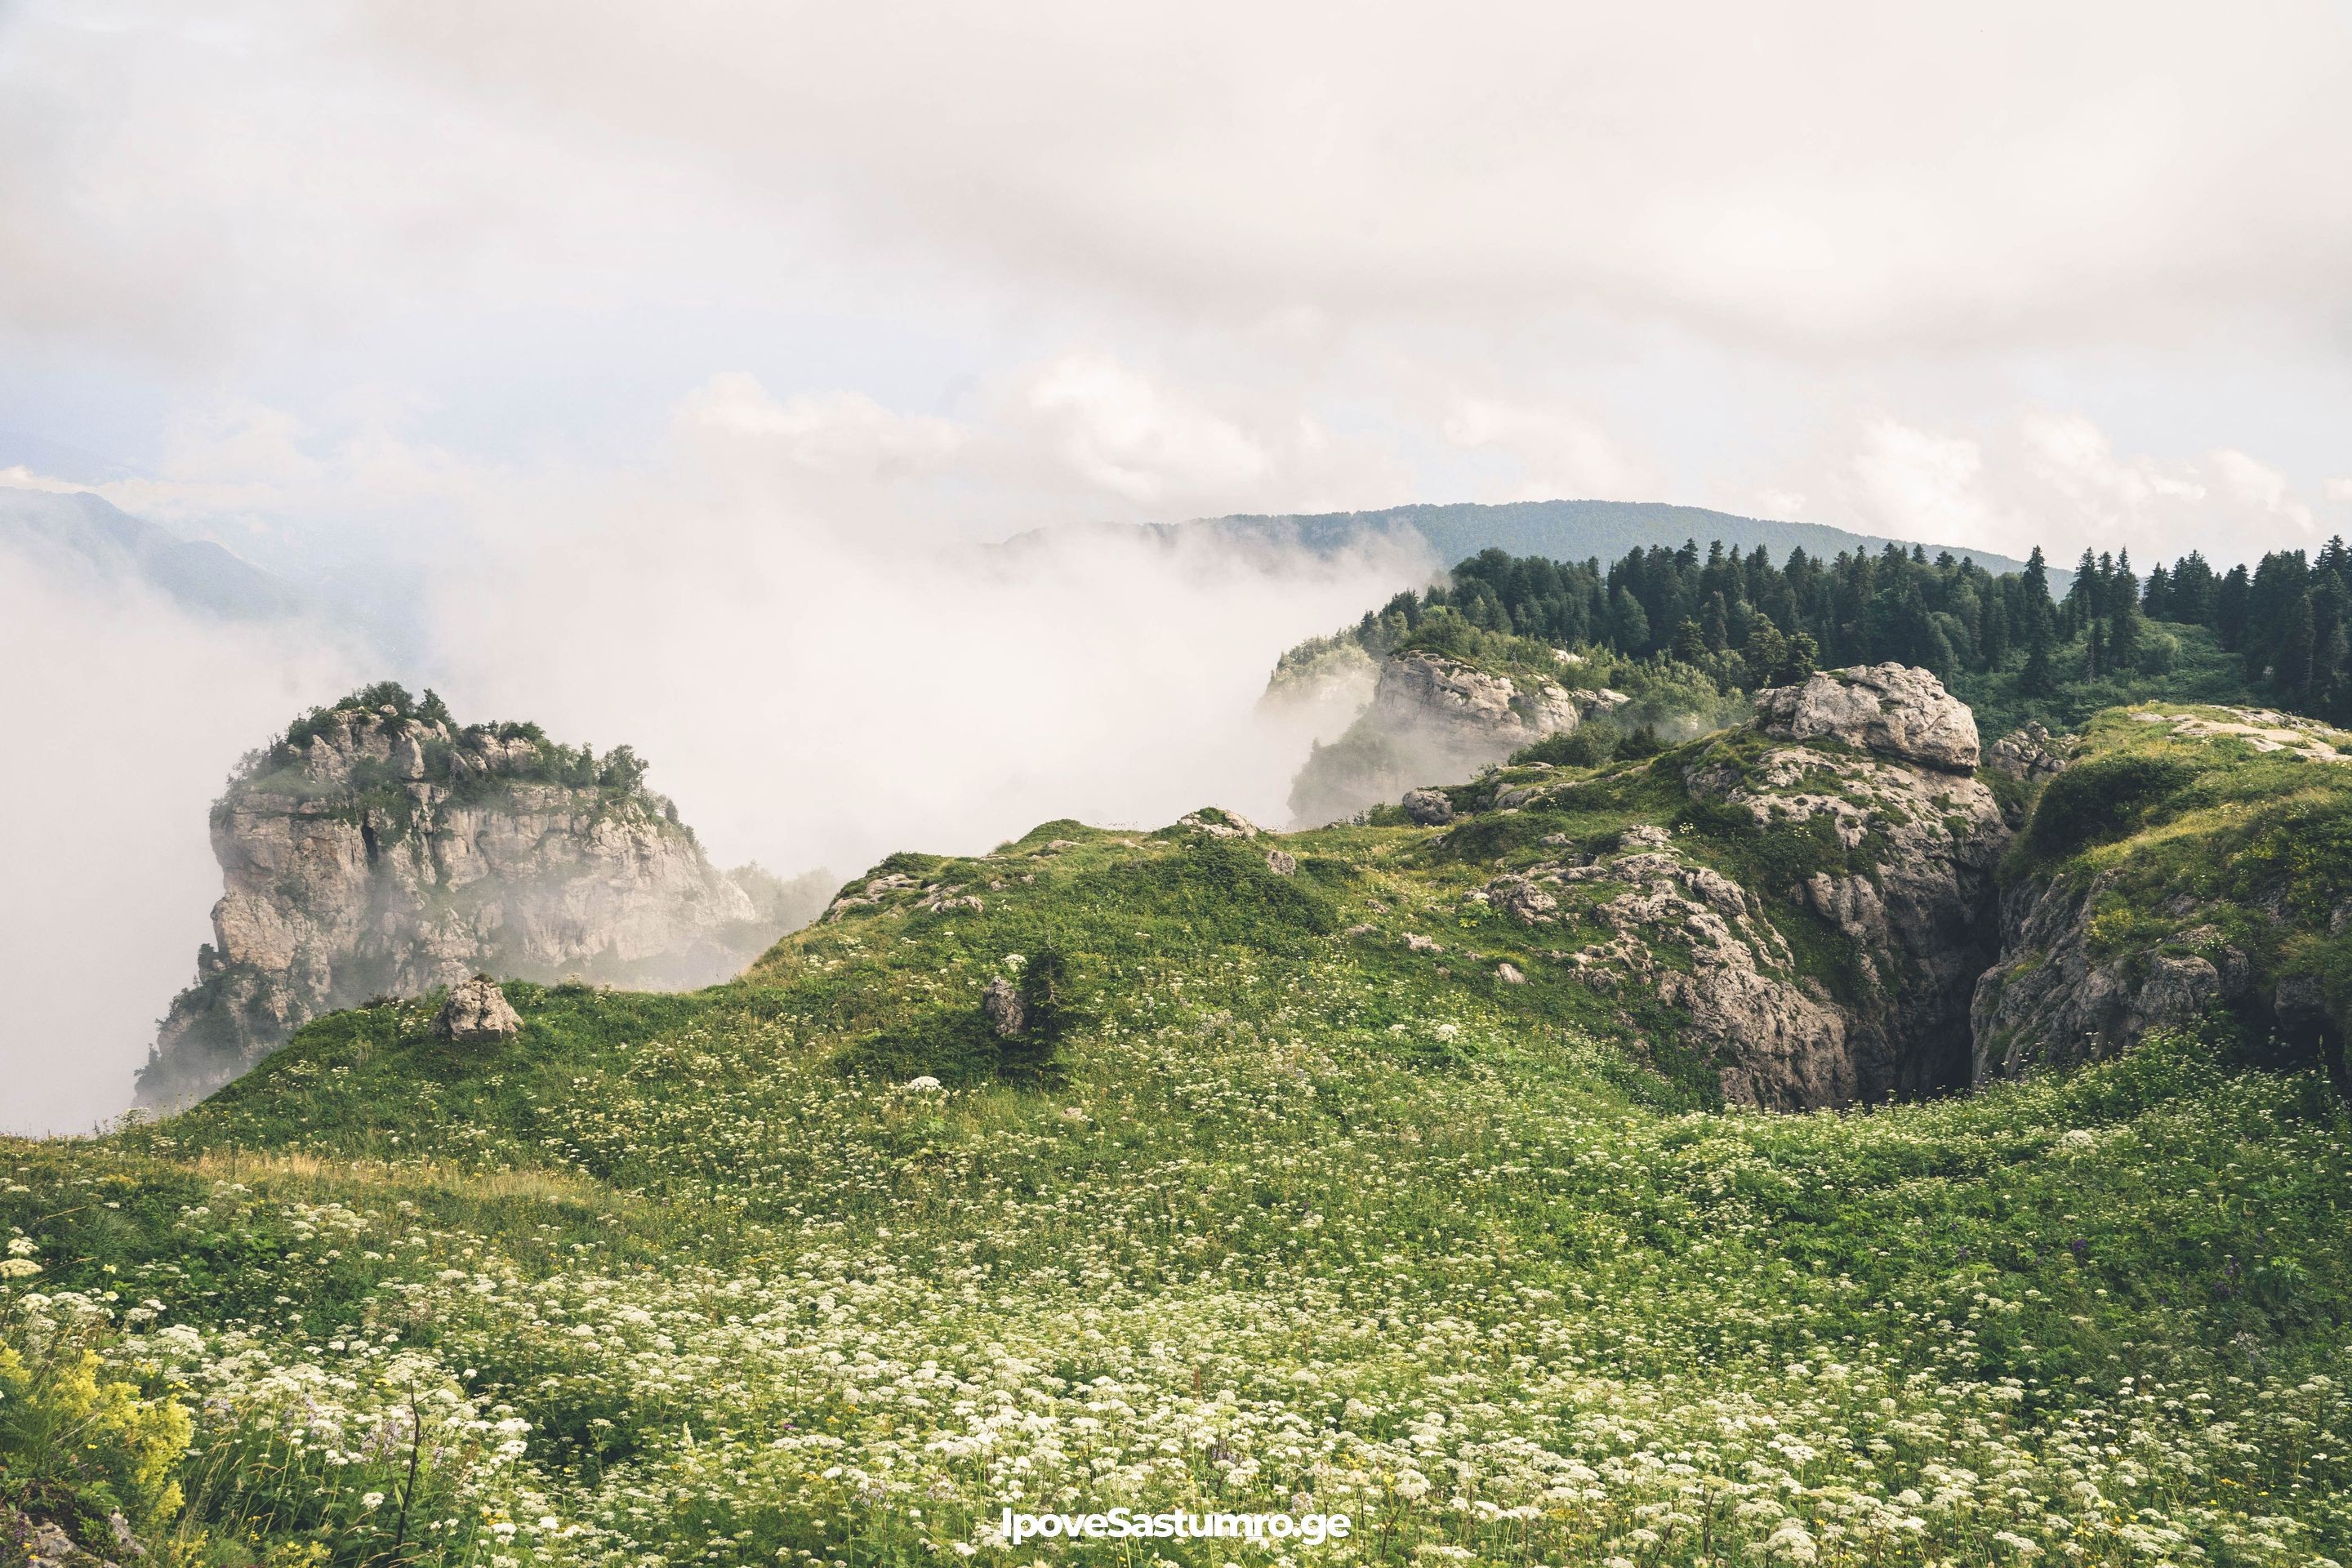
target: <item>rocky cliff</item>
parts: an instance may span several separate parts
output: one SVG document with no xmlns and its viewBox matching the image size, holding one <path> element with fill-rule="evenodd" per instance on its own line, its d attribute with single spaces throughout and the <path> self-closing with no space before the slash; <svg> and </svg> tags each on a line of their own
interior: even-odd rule
<svg viewBox="0 0 2352 1568">
<path fill-rule="evenodd" d="M 2078 748 L 2052 748 L 2024 764 L 2047 784 L 2010 866 L 2000 903 L 2001 955 L 1979 981 L 1973 1001 L 1973 1078 L 1985 1079 L 2070 1066 L 2123 1052 L 2155 1028 L 2228 1021 L 2286 1058 L 2324 1060 L 2339 1072 L 2352 996 L 2352 735 L 2306 720 L 2255 710 L 2155 705 L 2098 715 Z"/>
<path fill-rule="evenodd" d="M 603 757 L 549 741 L 533 725 L 455 725 L 439 703 L 383 685 L 305 718 L 268 749 L 249 757 L 211 814 L 212 840 L 226 887 L 212 915 L 215 941 L 199 950 L 196 983 L 174 1000 L 137 1087 L 140 1104 L 165 1108 L 196 1099 L 242 1072 L 310 1017 L 381 994 L 414 995 L 479 973 L 550 981 L 571 977 L 648 987 L 689 987 L 730 976 L 787 928 L 774 879 L 751 876 L 765 910 L 736 880 L 714 868 L 670 803 L 643 788 L 643 766 L 624 746 Z"/>
<path fill-rule="evenodd" d="M 1996 958 L 1995 874 L 2013 831 L 1993 788 L 1976 773 L 1979 745 L 1971 714 L 1925 671 L 1884 666 L 1825 673 L 1758 695 L 1751 722 L 1640 762 L 1590 769 L 1514 764 L 1473 785 L 1416 794 L 1405 816 L 1447 826 L 1443 842 L 1463 856 L 1503 850 L 1476 901 L 1559 942 L 1546 955 L 1580 987 L 1616 999 L 1627 1023 L 1706 1075 L 1727 1100 L 1778 1110 L 1830 1107 L 1948 1089 L 1969 1081 L 1969 1005 L 1977 977 Z"/>
<path fill-rule="evenodd" d="M 1296 825 L 1316 826 L 1346 818 L 1417 784 L 1469 776 L 1545 737 L 1574 731 L 1584 718 L 1624 701 L 1618 693 L 1570 688 L 1527 669 L 1494 670 L 1426 648 L 1410 648 L 1381 659 L 1369 702 L 1351 726 L 1333 744 L 1317 747 L 1294 783 L 1289 805 Z"/>
<path fill-rule="evenodd" d="M 1821 1031 L 1786 1057 L 1739 1048 L 1747 1023 L 1735 1013 L 1718 1029 L 1737 1063 L 1727 1070 L 1727 1095 L 1758 1103 L 1831 1104 L 1930 1091 L 1966 1081 L 1969 1046 L 1969 1006 L 1977 978 L 1996 956 L 1995 873 L 2012 832 L 1992 789 L 1974 774 L 1980 753 L 1973 715 L 1924 670 L 1885 665 L 1818 674 L 1800 685 L 1760 692 L 1754 734 L 1782 744 L 1688 770 L 1692 794 L 1745 812 L 1760 830 L 1837 846 L 1847 863 L 1810 868 L 1785 890 L 1847 942 L 1847 989 L 1836 1010 L 1843 1029 Z"/>
</svg>

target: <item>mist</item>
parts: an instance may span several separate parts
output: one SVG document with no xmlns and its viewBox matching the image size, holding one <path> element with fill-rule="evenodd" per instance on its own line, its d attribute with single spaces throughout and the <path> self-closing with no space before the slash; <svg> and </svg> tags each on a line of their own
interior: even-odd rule
<svg viewBox="0 0 2352 1568">
<path fill-rule="evenodd" d="M 617 522 L 588 538 L 517 549 L 512 564 L 456 589 L 445 605 L 446 691 L 461 715 L 529 716 L 568 741 L 628 742 L 653 762 L 652 778 L 724 864 L 752 858 L 783 872 L 826 865 L 847 876 L 896 848 L 974 853 L 1057 816 L 1109 826 L 1160 826 L 1192 807 L 1213 803 L 1279 825 L 1291 780 L 1313 741 L 1332 736 L 1353 713 L 1257 705 L 1276 656 L 1300 639 L 1351 622 L 1402 586 L 1427 582 L 1436 564 L 1412 535 L 1328 559 L 1299 552 L 1243 561 L 1203 542 L 1170 543 L 1138 530 L 1070 531 L 1013 552 L 881 531 L 855 536 L 720 510 Z"/>
<path fill-rule="evenodd" d="M 1302 637 L 1332 630 L 1436 567 L 1416 535 L 1375 541 L 1354 553 L 1234 552 L 1125 528 L 1057 531 L 1010 549 L 981 544 L 871 490 L 764 487 L 693 454 L 584 519 L 572 492 L 490 519 L 467 545 L 420 563 L 429 652 L 400 661 L 351 647 L 313 623 L 238 627 L 196 618 L 139 586 L 0 555 L 0 714 L 24 759 L 0 783 L 18 889 L 0 919 L 13 1004 L 0 1028 L 0 1131 L 82 1132 L 121 1111 L 169 999 L 189 982 L 222 881 L 208 843 L 207 809 L 238 760 L 306 710 L 387 675 L 443 690 L 461 721 L 530 719 L 563 742 L 634 745 L 721 868 L 755 860 L 785 877 L 824 866 L 846 877 L 896 848 L 979 851 L 1052 817 L 1151 827 L 1208 803 L 1279 825 L 1291 780 L 1312 742 L 1343 729 L 1351 709 L 1259 705 L 1275 658 Z"/>
<path fill-rule="evenodd" d="M 8 736 L 9 766 L 0 770 L 0 822 L 5 822 L 10 896 L 0 903 L 0 962 L 8 1004 L 0 1013 L 0 1133 L 85 1132 L 129 1106 L 132 1079 L 172 994 L 190 982 L 222 879 L 208 846 L 207 807 L 239 759 L 303 708 L 356 682 L 362 666 L 329 631 L 302 624 L 264 629 L 197 619 L 135 583 L 64 571 L 0 548 L 0 732 Z"/>
</svg>

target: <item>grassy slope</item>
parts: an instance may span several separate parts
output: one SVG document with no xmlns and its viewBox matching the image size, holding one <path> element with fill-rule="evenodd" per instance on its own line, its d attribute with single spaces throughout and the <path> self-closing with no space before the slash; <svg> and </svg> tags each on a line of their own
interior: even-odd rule
<svg viewBox="0 0 2352 1568">
<path fill-rule="evenodd" d="M 2352 901 L 2352 763 L 2309 760 L 2292 749 L 2262 751 L 2239 735 L 2179 733 L 2177 723 L 2147 721 L 2153 714 L 2222 726 L 2242 723 L 2248 710 L 2165 701 L 2101 713 L 2086 728 L 2082 753 L 2063 780 L 2065 816 L 2046 811 L 2016 847 L 2009 873 L 2082 886 L 2104 878 L 2091 918 L 2091 957 L 2097 962 L 2226 942 L 2249 957 L 2257 992 L 2267 996 L 2283 976 L 2314 979 L 2338 1024 L 2352 1020 L 2352 927 L 2336 914 Z M 2282 721 L 2295 733 L 2352 754 L 2352 735 L 2303 721 Z"/>
<path fill-rule="evenodd" d="M 36 1352 L 84 1310 L 125 1378 L 200 1409 L 185 1522 L 223 1563 L 309 1534 L 337 1562 L 386 1561 L 406 1483 L 411 1406 L 427 1433 L 403 1540 L 431 1562 L 934 1562 L 1013 1504 L 1345 1509 L 1363 1528 L 1327 1562 L 1459 1549 L 1492 1562 L 2016 1562 L 2030 1547 L 2100 1563 L 2296 1563 L 2352 1552 L 2345 1325 L 2352 1302 L 2344 1116 L 2315 1078 L 2222 1073 L 2191 1043 L 2168 1042 L 2073 1077 L 1863 1116 L 1767 1117 L 1709 1110 L 1658 1019 L 1567 984 L 1523 931 L 1458 899 L 1549 831 L 1597 842 L 1632 819 L 1682 820 L 1685 852 L 1738 869 L 1816 849 L 1744 837 L 1692 813 L 1673 755 L 1591 778 L 1554 813 L 1482 817 L 1450 838 L 1407 827 L 1349 827 L 1285 838 L 1299 874 L 1273 876 L 1257 844 L 1047 826 L 987 860 L 902 857 L 884 868 L 979 894 L 983 911 L 924 912 L 915 889 L 786 939 L 739 984 L 682 997 L 511 986 L 526 1033 L 486 1050 L 431 1042 L 423 1004 L 338 1014 L 194 1112 L 94 1144 L 0 1144 L 0 1230 L 23 1233 L 44 1273 L 0 1285 L 5 1342 Z M 1088 1015 L 1056 1083 L 1019 1089 L 971 1072 L 951 1028 L 1009 955 L 1050 943 L 1070 955 Z M 924 1049 L 967 1086 L 932 1096 L 895 1086 Z M 1174 1561 L 1223 1563 L 1231 1546 L 1160 1542 Z M 1440 937 L 1445 954 L 1406 952 L 1405 931 Z M 844 1072 L 888 1050 L 892 1079 Z M 1534 977 L 1521 988 L 1491 978 L 1507 956 Z"/>
</svg>

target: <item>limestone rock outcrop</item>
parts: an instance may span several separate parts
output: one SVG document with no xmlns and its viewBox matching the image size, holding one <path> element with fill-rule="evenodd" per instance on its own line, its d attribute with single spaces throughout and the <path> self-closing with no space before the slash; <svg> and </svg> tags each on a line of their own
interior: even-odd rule
<svg viewBox="0 0 2352 1568">
<path fill-rule="evenodd" d="M 1748 731 L 1726 736 L 1683 770 L 1692 801 L 1744 816 L 1769 840 L 1801 847 L 1814 868 L 1784 885 L 1743 886 L 1687 855 L 1663 826 L 1640 824 L 1625 831 L 1612 857 L 1533 877 L 1526 887 L 1490 883 L 1486 901 L 1526 921 L 1549 920 L 1549 888 L 1599 879 L 1626 887 L 1596 910 L 1616 939 L 1570 956 L 1596 980 L 1634 979 L 1687 1013 L 1683 1043 L 1714 1063 L 1727 1100 L 1778 1110 L 1838 1106 L 1965 1085 L 1970 1079 L 1970 1003 L 1978 976 L 1996 959 L 1996 870 L 2012 834 L 1990 787 L 1958 765 L 1977 753 L 1974 720 L 1928 672 L 1885 666 L 1837 672 L 1761 694 Z M 1840 955 L 1832 984 L 1801 969 L 1771 915 L 1790 906 L 1837 934 Z M 1667 946 L 1687 952 L 1687 966 L 1657 956 Z"/>
<path fill-rule="evenodd" d="M 2096 953 L 2090 921 L 2109 879 L 2096 877 L 2079 884 L 2028 879 L 2009 889 L 2002 901 L 2003 958 L 1979 978 L 1973 1002 L 1972 1079 L 1978 1083 L 2038 1068 L 2074 1066 L 2120 1053 L 2154 1027 L 2192 1024 L 2217 1005 L 2237 1006 L 2254 999 L 2252 963 L 2211 924 L 2191 927 L 2160 952 Z"/>
<path fill-rule="evenodd" d="M 1289 803 L 1295 826 L 1313 826 L 1342 819 L 1372 805 L 1396 801 L 1403 790 L 1430 783 L 1465 779 L 1540 739 L 1575 731 L 1586 717 L 1626 702 L 1622 693 L 1570 689 L 1538 676 L 1495 674 L 1430 650 L 1415 647 L 1382 659 L 1370 704 L 1338 742 L 1316 748 L 1293 784 Z"/>
<path fill-rule="evenodd" d="M 438 1037 L 460 1044 L 488 1044 L 509 1038 L 520 1033 L 521 1020 L 494 980 L 484 974 L 454 984 L 434 1021 L 433 1031 Z"/>
<path fill-rule="evenodd" d="M 196 984 L 174 999 L 138 1085 L 139 1103 L 161 1110 L 189 1102 L 239 1075 L 314 1016 L 382 994 L 415 995 L 485 973 L 552 983 L 570 977 L 658 988 L 705 984 L 735 973 L 785 928 L 768 921 L 741 887 L 714 868 L 668 802 L 642 787 L 642 764 L 623 747 L 603 758 L 549 741 L 532 725 L 456 726 L 434 699 L 418 705 L 396 688 L 380 688 L 299 721 L 279 742 L 249 757 L 211 814 L 212 842 L 226 887 L 213 912 L 215 940 L 199 951 Z"/>
<path fill-rule="evenodd" d="M 1758 1103 L 1829 1104 L 1927 1091 L 1969 1081 L 1969 1008 L 1977 978 L 1997 956 L 1996 871 L 2012 835 L 1992 791 L 1975 776 L 1945 771 L 1958 755 L 1975 753 L 1974 722 L 1926 671 L 1905 671 L 1906 680 L 1846 686 L 1845 690 L 1874 690 L 1886 704 L 1826 738 L 1847 740 L 1855 732 L 1886 737 L 1868 756 L 1799 744 L 1768 750 L 1749 763 L 1695 766 L 1686 781 L 1693 793 L 1743 810 L 1761 827 L 1825 833 L 1845 852 L 1846 868 L 1813 871 L 1790 893 L 1847 940 L 1853 952 L 1841 1065 L 1824 1068 L 1801 1053 L 1757 1052 L 1742 1038 L 1784 1039 L 1789 1032 L 1776 1021 L 1759 1034 L 1730 1006 L 1724 1026 L 1727 1095 Z M 1781 704 L 1759 701 L 1758 729 L 1771 736 L 1787 722 Z"/>
<path fill-rule="evenodd" d="M 1972 773 L 1979 763 L 1979 738 L 1972 711 L 1927 670 L 1891 663 L 1815 673 L 1800 684 L 1764 690 L 1757 698 L 1759 727 L 1769 735 L 1793 740 L 1829 739 L 1905 762 L 1953 773 Z"/>
<path fill-rule="evenodd" d="M 2131 728 L 2158 731 L 2160 743 L 2115 732 L 2056 741 L 2021 731 L 2014 753 L 2029 784 L 2060 779 L 2039 797 L 2038 812 L 2055 796 L 2067 768 L 2110 769 L 2085 784 L 2093 800 L 2115 785 L 2118 761 L 2174 778 L 2157 797 L 2115 810 L 2106 831 L 2131 835 L 2138 811 L 2154 810 L 2156 842 L 2041 847 L 2001 895 L 2001 958 L 1979 979 L 1972 1005 L 1972 1077 L 1978 1081 L 2074 1067 L 2125 1053 L 2149 1032 L 2227 1016 L 2289 1052 L 2317 1057 L 2341 1076 L 2347 1021 L 2330 1003 L 2331 945 L 2352 928 L 2352 908 L 2334 857 L 2352 735 L 2310 719 L 2248 708 L 2151 706 L 2122 716 Z M 2011 770 L 2009 738 L 1988 764 Z"/>
<path fill-rule="evenodd" d="M 2022 784 L 2038 785 L 2063 770 L 2077 744 L 2071 737 L 2055 736 L 2040 722 L 2030 722 L 1996 741 L 1984 753 L 1984 767 Z"/>
</svg>

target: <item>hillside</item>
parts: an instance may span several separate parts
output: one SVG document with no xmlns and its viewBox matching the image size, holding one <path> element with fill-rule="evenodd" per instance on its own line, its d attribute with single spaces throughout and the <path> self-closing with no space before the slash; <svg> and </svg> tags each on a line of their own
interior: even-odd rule
<svg viewBox="0 0 2352 1568">
<path fill-rule="evenodd" d="M 2345 1082 L 2344 1039 L 2352 1029 L 2352 733 L 2270 710 L 2158 703 L 2099 714 L 2040 803 L 2032 826 L 2011 853 L 2003 903 L 2004 962 L 1986 977 L 1977 997 L 1977 1049 L 1985 1070 L 2066 1066 L 2124 1049 L 2149 1030 L 2225 1011 L 2263 1052 L 2290 1061 L 2323 1060 L 2340 1085 Z"/>
<path fill-rule="evenodd" d="M 1970 1077 L 1965 972 L 1920 984 L 1913 913 L 1978 919 L 2073 858 L 2238 846 L 2239 813 L 2160 810 L 2145 793 L 2054 841 L 2039 811 L 2069 799 L 2016 743 L 1979 762 L 1973 723 L 1913 672 L 1849 672 L 1784 689 L 1749 726 L 1597 764 L 1525 763 L 1359 825 L 1272 837 L 1211 809 L 1150 835 L 1050 823 L 984 857 L 893 856 L 730 985 L 677 996 L 509 984 L 520 1034 L 470 1046 L 435 1034 L 433 997 L 335 1013 L 193 1111 L 98 1142 L 1 1144 L 0 1500 L 49 1518 L 118 1506 L 159 1552 L 203 1531 L 209 1561 L 833 1564 L 1007 1559 L 992 1536 L 1001 1508 L 1347 1510 L 1360 1528 L 1321 1561 L 2316 1563 L 2352 1552 L 2351 1238 L 2342 1223 L 2352 1130 L 2323 1072 L 2220 1016 L 2153 1028 L 2128 1053 L 1937 1096 Z M 1709 1027 L 1709 991 L 1817 1009 L 1854 1079 L 1783 1074 L 1743 1031 Z M 2334 763 L 2261 750 L 2262 736 L 2167 734 L 2237 769 L 2300 768 L 2299 841 L 2337 830 Z M 2294 859 L 2200 896 L 2316 908 L 2336 897 L 2332 862 Z M 2116 714 L 2092 726 L 2094 758 L 2153 743 L 2159 725 Z M 1758 1114 L 1768 1080 L 1845 1113 Z M 1230 1543 L 1172 1541 L 1170 1562 L 1223 1563 Z M 1085 1561 L 1129 1560 L 1108 1542 L 1055 1549 Z M 91 1447 L 40 1441 L 79 1418 Z"/>
<path fill-rule="evenodd" d="M 209 541 L 186 540 L 123 511 L 95 493 L 36 491 L 0 486 L 0 543 L 52 565 L 106 583 L 137 582 L 165 595 L 183 607 L 206 616 L 235 621 L 268 621 L 297 615 L 303 607 L 302 595 L 291 584 Z"/>
</svg>

